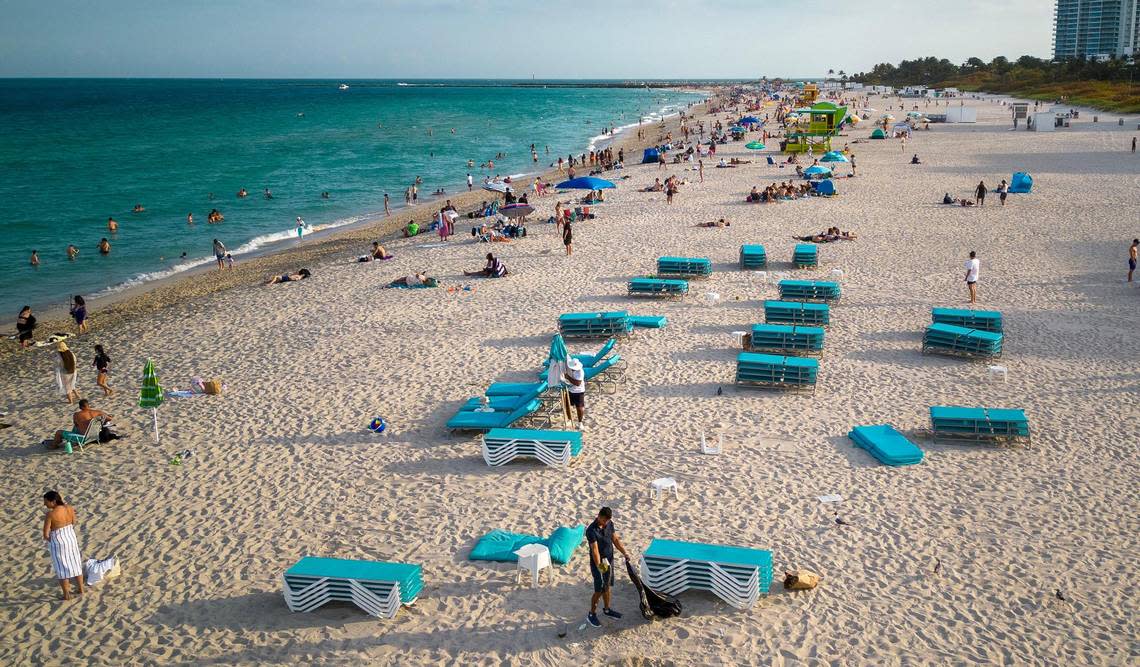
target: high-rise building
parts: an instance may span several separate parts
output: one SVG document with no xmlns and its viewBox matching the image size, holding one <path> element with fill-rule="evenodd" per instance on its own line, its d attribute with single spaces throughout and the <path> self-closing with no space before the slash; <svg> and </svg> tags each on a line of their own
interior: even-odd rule
<svg viewBox="0 0 1140 667">
<path fill-rule="evenodd" d="M 1056 0 L 1054 19 L 1054 59 L 1062 59 L 1080 57 L 1102 59 L 1113 57 L 1123 58 L 1136 56 L 1140 49 L 1140 0 Z"/>
</svg>

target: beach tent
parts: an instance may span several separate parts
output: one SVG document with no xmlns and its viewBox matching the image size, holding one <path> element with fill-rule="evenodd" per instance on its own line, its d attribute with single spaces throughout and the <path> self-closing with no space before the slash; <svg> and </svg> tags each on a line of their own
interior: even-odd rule
<svg viewBox="0 0 1140 667">
<path fill-rule="evenodd" d="M 881 128 L 876 128 L 870 136 L 870 139 L 878 140 L 885 139 L 886 135 Z"/>
<path fill-rule="evenodd" d="M 657 163 L 659 160 L 659 151 L 655 148 L 646 148 L 643 153 L 642 164 Z"/>
<path fill-rule="evenodd" d="M 556 187 L 559 189 L 571 189 L 594 190 L 610 189 L 618 187 L 613 183 L 604 179 L 588 176 L 586 177 L 580 177 L 558 183 Z"/>
<path fill-rule="evenodd" d="M 834 183 L 830 178 L 825 180 L 817 181 L 812 183 L 813 188 L 817 194 L 824 196 L 832 196 L 836 194 Z"/>
<path fill-rule="evenodd" d="M 1032 188 L 1033 182 L 1032 176 L 1025 172 L 1017 172 L 1012 175 L 1008 191 L 1010 193 L 1030 193 Z"/>
</svg>

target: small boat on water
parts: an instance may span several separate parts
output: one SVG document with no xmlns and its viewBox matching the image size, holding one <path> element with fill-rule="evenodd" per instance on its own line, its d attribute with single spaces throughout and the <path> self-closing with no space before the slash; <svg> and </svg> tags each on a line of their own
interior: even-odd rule
<svg viewBox="0 0 1140 667">
<path fill-rule="evenodd" d="M 343 83 L 338 86 L 339 90 L 348 90 L 349 86 Z"/>
</svg>

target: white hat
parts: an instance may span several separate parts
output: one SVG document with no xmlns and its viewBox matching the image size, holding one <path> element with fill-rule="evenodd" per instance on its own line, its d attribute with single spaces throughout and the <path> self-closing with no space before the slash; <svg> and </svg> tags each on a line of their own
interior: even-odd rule
<svg viewBox="0 0 1140 667">
<path fill-rule="evenodd" d="M 568 360 L 567 365 L 568 369 L 576 371 L 580 371 L 583 367 L 581 361 L 573 357 Z"/>
</svg>

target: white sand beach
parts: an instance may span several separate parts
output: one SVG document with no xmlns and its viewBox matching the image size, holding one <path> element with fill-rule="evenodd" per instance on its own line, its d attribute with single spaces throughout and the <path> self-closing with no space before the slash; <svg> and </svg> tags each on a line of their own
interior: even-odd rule
<svg viewBox="0 0 1140 667">
<path fill-rule="evenodd" d="M 692 172 L 674 203 L 639 189 L 682 167 L 630 166 L 594 219 L 574 225 L 574 255 L 566 258 L 555 226 L 532 222 L 527 239 L 482 245 L 462 233 L 442 248 L 431 237 L 396 241 L 392 261 L 355 264 L 351 255 L 312 267 L 314 278 L 280 286 L 251 285 L 201 297 L 76 339 L 81 392 L 111 416 L 128 438 L 71 455 L 45 451 L 39 441 L 70 423 L 71 409 L 54 391 L 50 348 L 4 357 L 0 405 L 12 427 L 0 430 L 1 548 L 0 664 L 781 665 L 1136 664 L 1138 654 L 1140 363 L 1137 336 L 1140 283 L 1125 285 L 1127 246 L 1140 232 L 1140 158 L 1126 149 L 1134 133 L 1107 113 L 1053 133 L 1011 132 L 1005 106 L 975 99 L 979 122 L 916 131 L 904 149 L 894 140 L 851 143 L 860 175 L 836 180 L 839 196 L 759 205 L 742 203 L 750 188 L 794 177 L 757 154 L 731 142 L 716 155 L 754 160 L 738 168 Z M 635 555 L 656 537 L 771 549 L 777 574 L 769 596 L 740 611 L 705 592 L 682 593 L 683 616 L 648 624 L 622 567 L 613 597 L 624 618 L 581 630 L 592 590 L 584 544 L 550 585 L 517 584 L 511 565 L 467 561 L 473 543 L 492 528 L 547 535 L 558 526 L 589 523 L 601 505 L 613 506 L 617 531 Z M 669 318 L 664 330 L 638 330 L 616 348 L 628 364 L 625 381 L 613 396 L 590 390 L 584 454 L 568 471 L 528 462 L 488 468 L 472 434 L 449 435 L 443 426 L 461 403 L 493 382 L 530 380 L 541 366 L 561 312 L 620 310 Z M 762 300 L 776 298 L 776 286 L 737 265 L 740 244 L 762 243 L 773 271 L 791 271 L 792 238 L 834 227 L 856 232 L 859 239 L 819 245 L 820 268 L 792 275 L 828 280 L 834 268 L 843 270 L 843 300 L 833 307 L 815 395 L 736 389 L 734 332 L 763 321 Z M 303 555 L 422 563 L 425 587 L 417 603 L 382 621 L 346 603 L 292 614 L 282 598 L 282 572 Z M 1004 313 L 1006 382 L 989 380 L 985 363 L 919 353 L 932 306 L 966 307 L 963 264 L 972 249 L 982 259 L 978 307 Z M 85 557 L 120 557 L 123 575 L 63 603 L 40 537 L 41 495 L 55 488 L 75 507 Z M 1023 408 L 1034 433 L 1030 446 L 934 443 L 922 435 L 932 404 Z M 652 272 L 658 255 L 708 256 L 714 272 L 678 301 L 627 298 L 626 280 Z M 898 469 L 881 465 L 846 437 L 852 426 L 891 422 L 925 450 L 923 463 Z M 191 376 L 223 379 L 223 395 L 168 400 L 159 411 L 161 445 L 153 442 L 150 412 L 137 407 L 139 370 L 153 358 L 165 388 L 188 388 Z M 966 198 L 981 178 L 992 189 L 1017 170 L 1032 173 L 1035 191 L 976 208 L 939 205 L 944 192 Z M 112 398 L 101 399 L 89 362 L 94 343 L 103 343 L 113 359 Z M 495 281 L 465 277 L 489 251 L 501 254 L 512 275 Z M 814 592 L 785 592 L 781 572 L 803 567 L 824 575 Z M 441 279 L 441 289 L 383 289 L 392 279 L 420 270 Z M 649 499 L 649 481 L 666 475 L 679 480 L 680 498 Z M 699 451 L 699 434 L 723 435 L 726 451 L 713 457 Z M 837 140 L 837 147 L 870 135 L 865 123 Z M 365 427 L 382 415 L 392 432 L 377 436 Z M 594 351 L 600 342 L 570 343 L 571 352 Z M 167 461 L 182 448 L 193 454 L 182 466 Z M 553 196 L 537 203 L 543 219 L 553 211 Z M 693 227 L 723 216 L 730 228 Z"/>
</svg>

